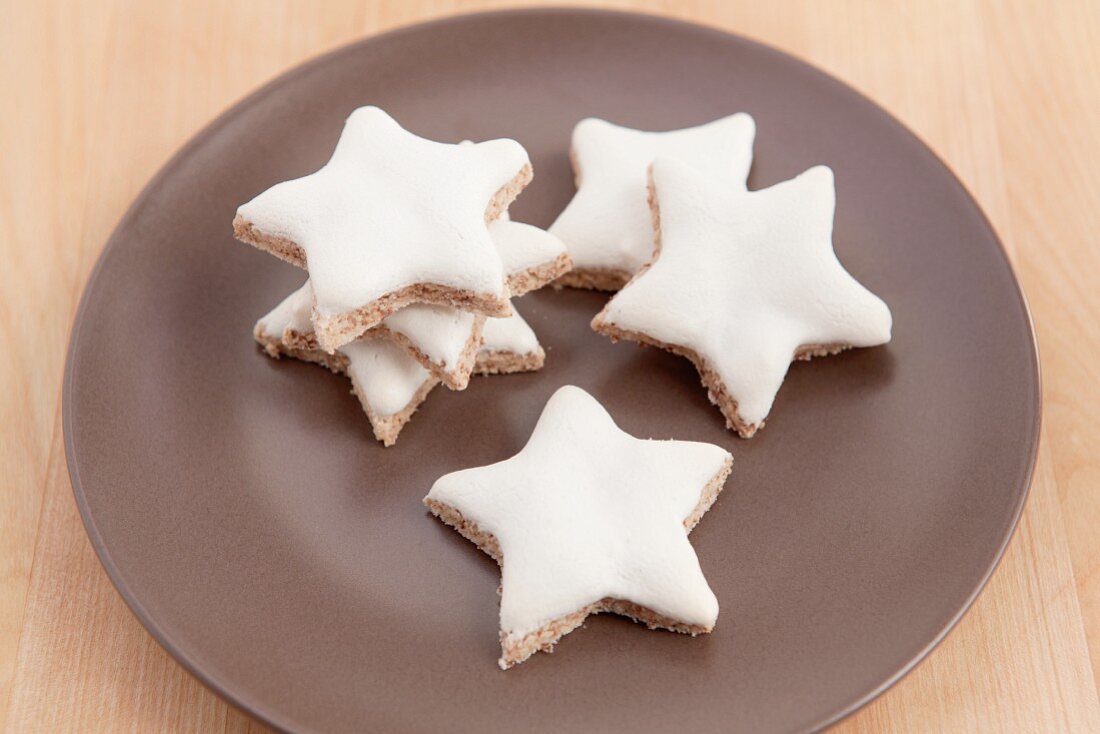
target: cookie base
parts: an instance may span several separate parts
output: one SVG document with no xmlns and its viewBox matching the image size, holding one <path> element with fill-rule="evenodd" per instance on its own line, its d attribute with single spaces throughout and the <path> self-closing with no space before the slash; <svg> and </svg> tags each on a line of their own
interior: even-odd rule
<svg viewBox="0 0 1100 734">
<path fill-rule="evenodd" d="M 478 353 L 474 367 L 474 372 L 481 375 L 511 374 L 515 373 L 536 371 L 544 367 L 545 357 L 545 351 L 540 347 L 535 351 L 525 354 L 518 354 L 510 351 L 490 350 L 483 350 Z"/>
<path fill-rule="evenodd" d="M 613 613 L 628 617 L 653 629 L 664 629 L 694 636 L 710 632 L 713 627 L 689 624 L 666 616 L 628 600 L 606 597 L 567 615 L 551 620 L 537 629 L 521 633 L 501 630 L 499 635 L 502 651 L 498 664 L 503 670 L 522 662 L 538 651 L 552 652 L 555 645 L 564 635 L 579 627 L 590 614 Z M 483 530 L 454 507 L 425 497 L 424 505 L 443 522 L 452 527 L 503 566 L 504 559 L 499 543 L 495 536 Z M 683 523 L 689 534 L 718 497 L 732 468 L 732 458 L 728 456 L 723 466 L 704 487 L 697 505 Z"/>
<path fill-rule="evenodd" d="M 522 271 L 510 274 L 506 280 L 513 299 L 534 290 L 538 289 L 567 275 L 573 269 L 573 262 L 571 256 L 567 253 L 561 253 L 555 259 Z"/>
<path fill-rule="evenodd" d="M 609 268 L 575 268 L 556 279 L 552 285 L 559 289 L 565 287 L 613 292 L 621 290 L 633 275 L 627 271 Z"/>
<path fill-rule="evenodd" d="M 487 225 L 498 219 L 509 207 L 522 191 L 533 180 L 533 166 L 529 163 L 523 166 L 512 179 L 498 190 L 488 204 L 485 213 L 484 218 Z"/>
<path fill-rule="evenodd" d="M 334 373 L 350 377 L 352 384 L 352 391 L 358 399 L 371 425 L 375 438 L 387 447 L 394 445 L 401 431 L 430 392 L 439 382 L 431 376 L 415 393 L 406 406 L 396 413 L 389 415 L 378 415 L 366 401 L 364 392 L 354 376 L 349 375 L 347 357 L 339 353 L 330 354 L 318 348 L 312 334 L 307 335 L 290 329 L 281 338 L 272 336 L 258 328 L 254 332 L 255 339 L 269 356 L 276 359 L 285 356 L 324 366 Z"/>
<path fill-rule="evenodd" d="M 267 252 L 288 263 L 302 269 L 307 269 L 307 264 L 305 252 L 298 244 L 288 239 L 262 233 L 252 223 L 237 213 L 233 221 L 233 229 L 235 238 L 258 249 Z"/>
<path fill-rule="evenodd" d="M 416 303 L 424 303 L 449 307 L 493 317 L 507 317 L 513 314 L 510 304 L 510 293 L 505 285 L 501 295 L 458 290 L 435 283 L 419 283 L 386 294 L 367 305 L 353 311 L 331 315 L 320 314 L 314 306 L 312 318 L 320 347 L 330 353 L 347 343 L 361 336 L 368 330 L 376 327 L 387 317 L 404 307 Z"/>
</svg>

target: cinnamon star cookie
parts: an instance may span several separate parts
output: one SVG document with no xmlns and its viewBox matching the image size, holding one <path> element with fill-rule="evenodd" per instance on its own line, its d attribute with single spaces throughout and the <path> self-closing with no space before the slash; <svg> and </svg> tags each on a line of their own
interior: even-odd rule
<svg viewBox="0 0 1100 734">
<path fill-rule="evenodd" d="M 887 305 L 852 277 L 838 261 L 831 242 L 836 195 L 832 170 L 821 165 L 767 189 L 748 192 L 674 159 L 658 158 L 651 167 L 653 220 L 658 244 L 651 261 L 593 318 L 592 327 L 615 340 L 624 339 L 661 347 L 690 359 L 698 369 L 712 401 L 721 409 L 729 427 L 747 439 L 763 425 L 792 360 L 832 354 L 849 347 L 869 347 L 889 342 L 893 319 Z"/>
<path fill-rule="evenodd" d="M 309 271 L 313 286 L 312 318 L 320 348 L 330 354 L 405 305 L 418 302 L 450 306 L 490 316 L 508 316 L 510 311 L 504 268 L 487 226 L 501 214 L 532 177 L 527 151 L 514 140 L 503 139 L 469 145 L 447 144 L 426 140 L 403 129 L 386 113 L 375 107 L 363 107 L 350 114 L 332 157 L 324 167 L 309 176 L 277 184 L 240 207 L 234 220 L 235 236 Z"/>
<path fill-rule="evenodd" d="M 516 456 L 492 465 L 455 472 L 437 479 L 424 501 L 429 509 L 501 564 L 500 667 L 507 668 L 541 650 L 549 652 L 561 637 L 581 625 L 590 613 L 616 612 L 655 628 L 663 628 L 694 635 L 713 630 L 719 606 L 704 577 L 687 535 L 720 493 L 731 467 L 731 455 L 716 445 L 695 442 L 637 439 L 621 431 L 594 397 L 574 386 L 561 387 L 549 400 L 526 446 Z"/>
</svg>

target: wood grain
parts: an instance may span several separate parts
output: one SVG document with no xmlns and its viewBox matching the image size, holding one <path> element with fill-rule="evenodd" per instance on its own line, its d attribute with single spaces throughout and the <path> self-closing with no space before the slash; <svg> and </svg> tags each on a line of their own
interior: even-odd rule
<svg viewBox="0 0 1100 734">
<path fill-rule="evenodd" d="M 456 12 L 509 4 L 431 0 L 415 2 L 185 2 L 3 3 L 0 9 L 0 91 L 9 105 L 0 119 L 0 260 L 5 278 L 0 295 L 0 338 L 7 347 L 0 362 L 0 472 L 0 727 L 13 731 L 260 731 L 264 728 L 227 706 L 178 667 L 136 623 L 102 571 L 81 526 L 69 488 L 60 431 L 60 382 L 68 329 L 84 281 L 108 233 L 143 184 L 174 150 L 225 106 L 291 65 L 336 45 L 397 25 Z M 1019 531 L 991 584 L 953 634 L 910 677 L 837 728 L 852 731 L 1100 731 L 1095 674 L 1100 668 L 1100 434 L 1100 206 L 1100 50 L 1100 6 L 1093 2 L 769 3 L 735 2 L 604 2 L 700 21 L 758 38 L 817 64 L 855 86 L 897 115 L 948 162 L 980 202 L 1008 246 L 1033 307 L 1044 369 L 1044 435 L 1036 481 Z"/>
</svg>

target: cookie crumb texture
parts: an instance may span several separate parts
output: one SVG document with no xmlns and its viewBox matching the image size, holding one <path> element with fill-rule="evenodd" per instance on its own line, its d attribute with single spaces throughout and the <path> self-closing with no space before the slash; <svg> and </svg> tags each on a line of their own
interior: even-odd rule
<svg viewBox="0 0 1100 734">
<path fill-rule="evenodd" d="M 566 253 L 561 253 L 553 260 L 530 269 L 508 275 L 507 282 L 509 290 L 514 298 L 520 296 L 568 276 L 573 266 L 572 258 Z"/>
<path fill-rule="evenodd" d="M 517 354 L 511 351 L 489 350 L 483 349 L 478 353 L 474 369 L 478 375 L 498 375 L 537 371 L 543 367 L 545 362 L 545 352 L 541 347 L 527 354 Z"/>
<path fill-rule="evenodd" d="M 572 288 L 613 292 L 621 289 L 632 277 L 628 271 L 623 270 L 600 268 L 575 268 L 554 281 L 554 286 L 558 288 L 567 287 Z"/>
</svg>

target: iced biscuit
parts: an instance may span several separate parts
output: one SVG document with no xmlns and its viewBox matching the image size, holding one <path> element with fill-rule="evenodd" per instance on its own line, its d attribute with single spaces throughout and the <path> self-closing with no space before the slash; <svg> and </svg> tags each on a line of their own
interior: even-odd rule
<svg viewBox="0 0 1100 734">
<path fill-rule="evenodd" d="M 720 493 L 731 467 L 732 457 L 718 446 L 693 442 L 637 439 L 621 431 L 594 397 L 574 386 L 561 387 L 549 400 L 526 446 L 516 456 L 498 463 L 448 474 L 436 481 L 424 501 L 428 509 L 501 564 L 500 666 L 505 669 L 541 650 L 550 652 L 561 637 L 581 625 L 589 614 L 612 611 L 653 627 L 695 635 L 713 630 L 719 605 L 705 578 L 687 535 Z"/>
<path fill-rule="evenodd" d="M 893 320 L 888 306 L 846 271 L 833 251 L 832 232 L 835 198 L 833 171 L 823 166 L 812 168 L 795 178 L 751 193 L 673 159 L 657 158 L 651 169 L 651 202 L 658 245 L 650 262 L 594 317 L 592 328 L 616 340 L 624 339 L 661 347 L 693 361 L 711 398 L 725 416 L 728 427 L 748 439 L 763 425 L 792 360 L 832 354 L 849 347 L 869 347 L 889 342 Z"/>
<path fill-rule="evenodd" d="M 402 307 L 414 303 L 440 304 L 490 316 L 509 316 L 509 293 L 504 266 L 487 229 L 532 178 L 531 166 L 525 149 L 513 140 L 503 139 L 469 145 L 445 144 L 423 139 L 403 129 L 386 113 L 375 107 L 363 107 L 350 114 L 330 161 L 316 173 L 273 186 L 237 209 L 233 230 L 238 238 L 309 271 L 313 286 L 312 319 L 320 347 L 330 354 Z"/>
</svg>

